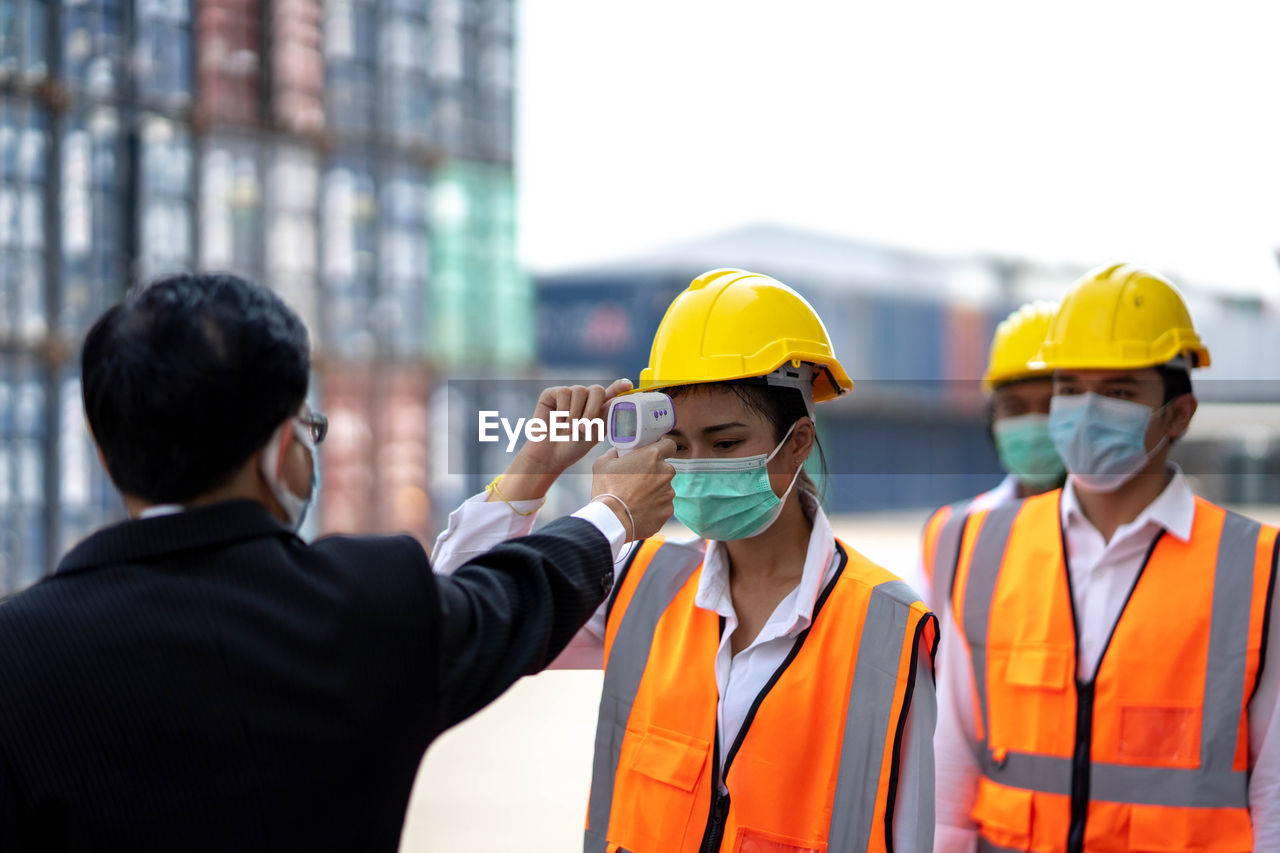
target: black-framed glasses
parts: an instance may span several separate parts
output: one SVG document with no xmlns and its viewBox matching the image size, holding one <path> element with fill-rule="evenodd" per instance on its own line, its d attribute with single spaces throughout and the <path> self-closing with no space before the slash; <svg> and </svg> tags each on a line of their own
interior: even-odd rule
<svg viewBox="0 0 1280 853">
<path fill-rule="evenodd" d="M 313 442 L 317 446 L 323 442 L 327 434 L 328 426 L 328 420 L 325 415 L 317 412 L 308 412 L 306 415 L 297 415 L 297 420 L 308 428 Z"/>
</svg>

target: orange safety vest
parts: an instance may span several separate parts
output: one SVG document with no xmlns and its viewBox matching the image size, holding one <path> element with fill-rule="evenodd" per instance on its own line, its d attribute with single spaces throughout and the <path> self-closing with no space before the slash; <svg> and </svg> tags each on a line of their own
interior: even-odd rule
<svg viewBox="0 0 1280 853">
<path fill-rule="evenodd" d="M 922 560 L 923 574 L 929 586 L 931 600 L 926 603 L 940 608 L 942 603 L 949 599 L 968 509 L 974 499 L 966 499 L 941 507 L 935 511 L 926 524 L 923 535 Z"/>
<path fill-rule="evenodd" d="M 1277 530 L 1197 498 L 1189 542 L 1160 534 L 1153 543 L 1091 681 L 1082 683 L 1077 675 L 1076 625 L 1059 510 L 1061 490 L 971 515 L 967 526 L 951 603 L 972 658 L 982 771 L 972 816 L 981 829 L 980 851 L 1199 851 L 1239 853 L 1253 849 L 1248 800 L 1249 762 L 1247 708 L 1261 671 L 1269 598 L 1276 574 Z"/>
<path fill-rule="evenodd" d="M 811 625 L 797 637 L 794 648 L 757 698 L 724 762 L 726 795 L 719 793 L 718 698 L 714 667 L 723 627 L 717 613 L 694 606 L 703 555 L 700 547 L 648 539 L 617 586 L 606 625 L 604 686 L 599 715 L 585 844 L 587 853 L 692 853 L 697 850 L 736 853 L 815 853 L 856 850 L 889 851 L 901 747 L 921 642 L 932 658 L 936 645 L 936 620 L 903 582 L 837 541 L 840 567 L 816 603 Z"/>
</svg>

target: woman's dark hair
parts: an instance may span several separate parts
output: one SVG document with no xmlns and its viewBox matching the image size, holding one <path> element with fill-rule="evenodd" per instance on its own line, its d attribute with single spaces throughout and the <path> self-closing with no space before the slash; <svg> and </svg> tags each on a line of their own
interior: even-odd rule
<svg viewBox="0 0 1280 853">
<path fill-rule="evenodd" d="M 766 384 L 763 380 L 748 379 L 676 386 L 662 390 L 674 399 L 691 392 L 703 390 L 729 390 L 736 394 L 746 407 L 764 417 L 772 425 L 775 444 L 781 442 L 792 425 L 809 414 L 801 391 L 796 388 Z M 808 492 L 820 501 L 825 501 L 825 486 L 828 479 L 827 462 L 819 439 L 815 431 L 815 446 L 817 450 L 823 487 L 819 489 L 807 472 L 802 469 L 797 482 L 800 489 Z"/>
<path fill-rule="evenodd" d="M 155 503 L 181 502 L 224 484 L 267 441 L 278 426 L 301 407 L 308 389 L 310 365 L 308 333 L 298 316 L 272 291 L 233 275 L 182 273 L 164 277 L 132 291 L 123 302 L 106 311 L 87 334 L 82 353 L 83 397 L 88 424 L 104 456 L 111 478 L 123 493 Z"/>
</svg>

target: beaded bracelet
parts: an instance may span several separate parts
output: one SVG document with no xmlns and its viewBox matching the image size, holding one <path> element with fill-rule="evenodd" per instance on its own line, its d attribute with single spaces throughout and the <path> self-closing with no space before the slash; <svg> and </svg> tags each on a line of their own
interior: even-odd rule
<svg viewBox="0 0 1280 853">
<path fill-rule="evenodd" d="M 523 511 L 515 508 L 513 504 L 499 491 L 498 484 L 504 475 L 500 474 L 485 487 L 486 495 L 492 494 L 496 494 L 500 500 L 506 504 L 516 514 L 522 516 L 529 516 L 539 511 L 546 502 L 545 495 L 537 506 L 529 510 Z"/>
</svg>

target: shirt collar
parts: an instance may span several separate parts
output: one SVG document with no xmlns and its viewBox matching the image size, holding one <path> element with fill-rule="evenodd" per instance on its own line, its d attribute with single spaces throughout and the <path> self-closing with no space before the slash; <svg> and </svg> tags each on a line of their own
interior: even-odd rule
<svg viewBox="0 0 1280 853">
<path fill-rule="evenodd" d="M 793 605 L 784 613 L 771 617 L 770 622 L 780 621 L 785 624 L 785 635 L 794 635 L 808 626 L 812 620 L 813 610 L 835 564 L 835 539 L 829 520 L 816 499 L 802 491 L 800 497 L 813 523 L 800 582 L 793 595 L 788 596 Z M 724 543 L 708 539 L 698 586 L 695 596 L 695 605 L 726 617 L 734 614 L 731 596 L 728 555 Z"/>
<path fill-rule="evenodd" d="M 137 517 L 140 520 L 178 514 L 185 511 L 185 507 L 178 504 L 157 504 L 149 507 L 141 511 Z"/>
<path fill-rule="evenodd" d="M 1118 527 L 1112 541 L 1129 532 L 1139 530 L 1148 523 L 1154 523 L 1181 541 L 1189 541 L 1195 513 L 1195 498 L 1185 477 L 1179 466 L 1170 462 L 1169 471 L 1174 475 L 1162 492 L 1132 522 Z M 1085 516 L 1080 506 L 1073 481 L 1069 476 L 1062 492 L 1060 511 L 1064 528 L 1074 522 L 1092 525 Z"/>
<path fill-rule="evenodd" d="M 996 487 L 980 495 L 974 499 L 969 509 L 970 512 L 991 508 L 1009 502 L 1018 500 L 1018 481 L 1014 475 L 1008 474 Z"/>
</svg>

